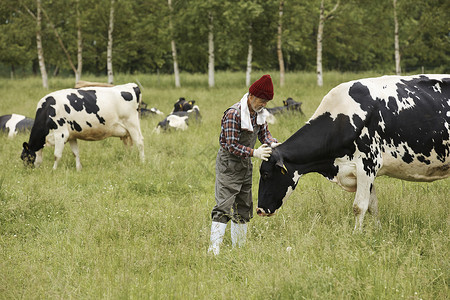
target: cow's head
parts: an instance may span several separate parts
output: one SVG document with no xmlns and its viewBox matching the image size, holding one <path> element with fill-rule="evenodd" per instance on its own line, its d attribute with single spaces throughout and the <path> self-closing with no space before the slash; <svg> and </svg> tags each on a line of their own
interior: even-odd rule
<svg viewBox="0 0 450 300">
<path fill-rule="evenodd" d="M 36 152 L 30 149 L 28 143 L 24 142 L 23 145 L 23 150 L 21 154 L 21 159 L 22 159 L 25 166 L 28 166 L 33 167 L 36 159 Z"/>
<path fill-rule="evenodd" d="M 280 208 L 283 203 L 289 196 L 295 188 L 300 177 L 297 171 L 294 170 L 294 166 L 284 162 L 277 148 L 274 148 L 272 154 L 268 161 L 263 161 L 260 168 L 260 178 L 258 198 L 257 214 L 261 216 L 270 216 L 274 214 L 278 208 Z"/>
</svg>

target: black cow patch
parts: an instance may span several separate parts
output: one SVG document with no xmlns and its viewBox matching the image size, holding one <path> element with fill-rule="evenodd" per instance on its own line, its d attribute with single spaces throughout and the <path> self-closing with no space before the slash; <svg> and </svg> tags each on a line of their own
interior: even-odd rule
<svg viewBox="0 0 450 300">
<path fill-rule="evenodd" d="M 121 96 L 127 101 L 131 101 L 133 98 L 132 94 L 128 92 L 121 92 Z"/>
<path fill-rule="evenodd" d="M 141 92 L 139 87 L 133 87 L 134 91 L 136 95 L 136 99 L 139 104 L 139 102 Z"/>
<path fill-rule="evenodd" d="M 74 120 L 73 123 L 73 127 L 76 131 L 81 132 L 82 130 L 81 126 Z"/>
<path fill-rule="evenodd" d="M 75 91 L 81 95 L 79 97 L 76 93 L 72 93 L 67 96 L 67 98 L 70 102 L 70 106 L 78 112 L 84 110 L 89 114 L 95 114 L 97 118 L 101 124 L 105 124 L 104 118 L 98 115 L 99 108 L 97 104 L 97 98 L 95 90 L 80 90 Z"/>
<path fill-rule="evenodd" d="M 39 150 L 44 146 L 46 137 L 51 129 L 55 129 L 59 126 L 51 119 L 56 116 L 56 112 L 55 108 L 56 100 L 52 96 L 48 96 L 44 101 L 41 106 L 37 109 L 35 117 L 35 121 L 33 127 L 31 131 L 29 142 L 30 150 L 35 151 Z"/>
<path fill-rule="evenodd" d="M 66 104 L 64 104 L 65 111 L 69 114 L 70 114 L 71 110 L 69 106 Z"/>
</svg>

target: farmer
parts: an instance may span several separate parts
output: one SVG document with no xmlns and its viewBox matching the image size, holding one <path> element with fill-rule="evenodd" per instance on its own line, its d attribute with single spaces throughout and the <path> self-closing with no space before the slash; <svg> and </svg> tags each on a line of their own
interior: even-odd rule
<svg viewBox="0 0 450 300">
<path fill-rule="evenodd" d="M 280 144 L 272 137 L 265 119 L 265 114 L 263 109 L 273 97 L 273 85 L 270 75 L 264 75 L 250 86 L 249 92 L 244 95 L 240 101 L 236 103 L 225 111 L 221 122 L 220 145 L 216 160 L 216 167 L 215 198 L 216 204 L 212 210 L 212 221 L 209 251 L 215 255 L 219 254 L 220 246 L 224 236 L 228 221 L 232 220 L 231 225 L 231 237 L 233 246 L 242 247 L 246 240 L 247 224 L 253 216 L 252 187 L 252 167 L 251 156 L 267 161 L 274 147 Z M 254 149 L 257 136 L 262 145 L 258 149 Z"/>
</svg>

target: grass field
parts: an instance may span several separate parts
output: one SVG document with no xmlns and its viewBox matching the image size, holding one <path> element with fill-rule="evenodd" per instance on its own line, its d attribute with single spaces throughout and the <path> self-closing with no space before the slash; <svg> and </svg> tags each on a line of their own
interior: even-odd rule
<svg viewBox="0 0 450 300">
<path fill-rule="evenodd" d="M 210 213 L 214 203 L 214 166 L 222 111 L 239 100 L 246 91 L 244 73 L 216 73 L 216 88 L 208 88 L 206 75 L 181 74 L 182 88 L 173 89 L 173 77 L 166 75 L 115 75 L 116 85 L 137 80 L 142 84 L 143 100 L 167 114 L 180 96 L 197 102 L 203 117 L 201 124 L 192 126 L 185 132 L 173 132 L 157 135 L 152 131 L 163 116 L 142 119 L 141 126 L 145 140 L 146 163 L 140 164 L 137 149 L 126 150 L 118 138 L 94 142 L 79 141 L 83 171 L 76 172 L 74 159 L 67 144 L 57 170 L 53 171 L 53 149 L 44 149 L 44 161 L 40 168 L 28 169 L 23 166 L 20 156 L 23 141 L 28 141 L 28 135 L 22 134 L 13 139 L 0 135 L 0 299 L 316 299 L 448 299 L 450 278 L 449 241 L 449 179 L 430 183 L 414 183 L 383 177 L 376 180 L 382 230 L 376 230 L 373 218 L 367 215 L 363 234 L 352 234 L 354 223 L 352 208 L 354 194 L 344 191 L 318 174 L 309 174 L 302 177 L 296 190 L 276 216 L 269 218 L 254 217 L 249 224 L 248 243 L 243 249 L 231 249 L 229 227 L 219 257 L 213 257 L 207 254 L 211 221 Z M 278 87 L 278 74 L 274 72 L 275 97 L 270 106 L 279 106 L 287 96 L 303 102 L 304 117 L 292 113 L 269 127 L 273 136 L 283 141 L 303 125 L 329 90 L 341 82 L 378 74 L 355 74 L 325 73 L 323 88 L 316 87 L 314 73 L 287 73 L 285 88 Z M 0 79 L 0 114 L 17 113 L 33 117 L 38 100 L 48 92 L 42 88 L 39 78 L 15 79 Z M 74 79 L 55 78 L 50 80 L 50 91 L 74 86 Z M 259 162 L 254 160 L 254 200 L 256 204 Z M 105 81 L 105 78 L 87 77 L 83 80 Z M 260 74 L 253 74 L 253 80 L 259 79 Z"/>
</svg>

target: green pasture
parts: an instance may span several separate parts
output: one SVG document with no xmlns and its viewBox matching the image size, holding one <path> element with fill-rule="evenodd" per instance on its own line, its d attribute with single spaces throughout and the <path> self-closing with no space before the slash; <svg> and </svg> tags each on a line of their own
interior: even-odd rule
<svg viewBox="0 0 450 300">
<path fill-rule="evenodd" d="M 44 149 L 44 162 L 39 169 L 28 169 L 23 166 L 20 156 L 23 141 L 28 141 L 28 134 L 23 134 L 12 139 L 0 134 L 0 299 L 445 299 L 449 297 L 450 268 L 449 219 L 450 179 L 429 183 L 406 182 L 381 176 L 376 181 L 382 229 L 377 231 L 373 217 L 366 215 L 364 233 L 353 234 L 354 219 L 352 212 L 353 194 L 344 191 L 318 174 L 309 174 L 302 177 L 295 192 L 275 217 L 267 218 L 255 216 L 249 224 L 248 243 L 243 249 L 232 249 L 229 228 L 218 258 L 207 254 L 211 222 L 210 212 L 214 204 L 214 169 L 222 112 L 240 99 L 246 91 L 244 73 L 216 73 L 216 88 L 208 88 L 207 74 L 181 74 L 181 88 L 175 90 L 172 75 L 115 75 L 115 84 L 137 81 L 141 84 L 144 102 L 168 114 L 179 97 L 197 101 L 203 117 L 201 124 L 193 124 L 186 132 L 169 132 L 158 135 L 152 131 L 164 116 L 141 119 L 141 126 L 145 141 L 146 163 L 140 164 L 137 148 L 126 149 L 117 137 L 95 142 L 79 141 L 83 170 L 77 173 L 73 156 L 67 144 L 57 170 L 53 171 L 53 149 Z M 315 73 L 287 73 L 285 86 L 280 89 L 278 73 L 271 73 L 275 84 L 275 98 L 268 106 L 279 106 L 289 96 L 301 102 L 305 115 L 288 114 L 269 127 L 273 136 L 283 141 L 303 125 L 329 90 L 341 82 L 380 74 L 324 73 L 325 87 L 316 87 Z M 38 99 L 51 91 L 74 86 L 74 78 L 51 78 L 49 91 L 42 89 L 40 77 L 20 79 L 0 79 L 0 114 L 19 113 L 33 118 Z M 256 205 L 260 161 L 254 160 L 254 200 Z M 103 81 L 107 79 L 87 76 L 84 80 Z M 253 81 L 264 73 L 253 74 Z"/>
</svg>

